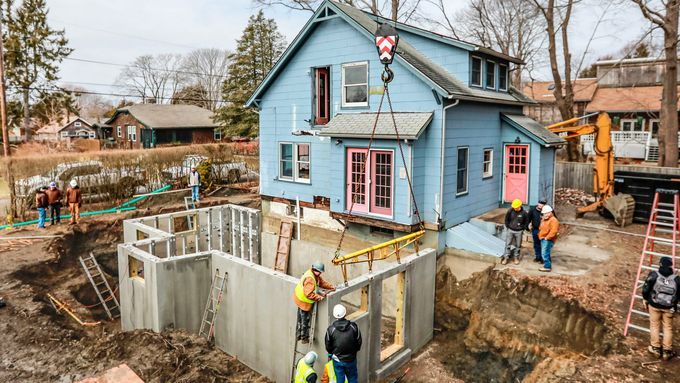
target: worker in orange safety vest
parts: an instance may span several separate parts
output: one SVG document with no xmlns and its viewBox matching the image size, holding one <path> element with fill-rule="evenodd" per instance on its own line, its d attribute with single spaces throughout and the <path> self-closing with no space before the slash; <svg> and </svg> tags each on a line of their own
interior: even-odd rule
<svg viewBox="0 0 680 383">
<path fill-rule="evenodd" d="M 295 302 L 298 307 L 297 315 L 296 334 L 297 339 L 303 343 L 309 343 L 309 329 L 313 304 L 325 298 L 326 292 L 320 292 L 319 288 L 331 291 L 335 290 L 334 286 L 324 280 L 321 276 L 325 269 L 324 263 L 317 261 L 303 274 L 295 288 L 293 296 Z"/>
</svg>

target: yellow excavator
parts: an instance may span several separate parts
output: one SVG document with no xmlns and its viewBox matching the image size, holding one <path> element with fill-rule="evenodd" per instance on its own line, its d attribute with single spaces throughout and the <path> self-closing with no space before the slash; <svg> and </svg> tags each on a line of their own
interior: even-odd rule
<svg viewBox="0 0 680 383">
<path fill-rule="evenodd" d="M 608 211 L 613 217 L 616 224 L 622 227 L 632 223 L 635 201 L 632 196 L 625 194 L 614 194 L 614 152 L 611 137 L 611 120 L 606 111 L 589 115 L 578 117 L 548 126 L 547 129 L 556 134 L 564 133 L 563 138 L 570 139 L 594 133 L 594 143 L 595 161 L 593 169 L 593 191 L 597 201 L 587 206 L 577 208 L 577 218 L 581 218 L 586 213 L 596 211 L 602 215 L 606 215 L 604 210 Z M 577 125 L 580 121 L 595 115 L 599 115 L 595 124 L 588 124 Z"/>
</svg>

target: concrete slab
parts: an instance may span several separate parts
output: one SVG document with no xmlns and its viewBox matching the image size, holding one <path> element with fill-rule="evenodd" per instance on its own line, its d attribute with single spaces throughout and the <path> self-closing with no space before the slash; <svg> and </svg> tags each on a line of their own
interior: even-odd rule
<svg viewBox="0 0 680 383">
<path fill-rule="evenodd" d="M 453 227 L 447 230 L 447 247 L 449 247 L 472 252 L 500 257 L 503 255 L 505 246 L 504 241 L 485 230 L 470 223 L 466 222 Z"/>
</svg>

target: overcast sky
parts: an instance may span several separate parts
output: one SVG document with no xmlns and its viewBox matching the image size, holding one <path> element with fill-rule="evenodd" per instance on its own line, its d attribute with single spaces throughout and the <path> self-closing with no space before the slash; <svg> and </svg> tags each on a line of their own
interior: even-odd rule
<svg viewBox="0 0 680 383">
<path fill-rule="evenodd" d="M 250 15 L 257 11 L 249 0 L 48 0 L 50 24 L 56 28 L 64 28 L 74 51 L 70 58 L 108 62 L 114 64 L 125 64 L 144 54 L 171 53 L 185 53 L 197 48 L 211 47 L 233 49 Z M 647 26 L 636 9 L 623 0 L 622 5 L 606 9 L 608 15 L 590 49 L 590 59 L 617 51 L 627 42 L 639 36 Z M 89 63 L 67 59 L 61 66 L 61 82 L 77 85 L 93 91 L 112 93 L 125 93 L 124 89 L 111 86 L 121 70 L 120 66 Z M 584 50 L 599 16 L 606 10 L 593 6 L 578 12 L 574 17 L 572 47 L 576 59 Z M 294 38 L 311 13 L 289 10 L 282 7 L 265 9 L 266 16 L 275 19 L 289 43 Z M 452 11 L 461 8 L 465 0 L 445 0 Z M 538 78 L 548 79 L 549 73 L 546 67 L 537 73 Z"/>
</svg>

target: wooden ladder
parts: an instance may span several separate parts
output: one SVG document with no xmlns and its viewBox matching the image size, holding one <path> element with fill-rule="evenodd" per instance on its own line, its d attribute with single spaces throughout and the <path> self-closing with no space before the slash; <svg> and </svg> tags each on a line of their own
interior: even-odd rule
<svg viewBox="0 0 680 383">
<path fill-rule="evenodd" d="M 639 319 L 647 319 L 650 315 L 642 308 L 644 300 L 642 290 L 645 280 L 642 275 L 643 270 L 652 271 L 658 271 L 661 256 L 671 258 L 674 269 L 676 264 L 676 247 L 680 246 L 679 240 L 680 236 L 680 205 L 678 190 L 656 189 L 645 239 L 637 272 L 625 325 L 624 330 L 624 336 L 627 336 L 630 329 L 649 332 L 648 321 L 641 322 Z M 662 196 L 666 201 L 661 202 Z"/>
<path fill-rule="evenodd" d="M 87 257 L 79 257 L 80 262 L 102 305 L 111 321 L 120 316 L 120 307 L 118 301 L 110 287 L 106 278 L 95 258 L 93 253 L 91 251 Z"/>
<path fill-rule="evenodd" d="M 291 244 L 293 233 L 293 223 L 291 222 L 281 221 L 280 228 L 277 245 L 274 269 L 281 272 L 285 274 L 287 273 L 288 265 L 288 260 L 290 253 Z"/>
<path fill-rule="evenodd" d="M 216 318 L 222 299 L 227 277 L 227 273 L 225 272 L 224 276 L 220 276 L 217 271 L 213 279 L 203 315 L 199 332 L 199 336 L 204 336 L 209 342 L 214 335 L 214 327 Z"/>
</svg>

